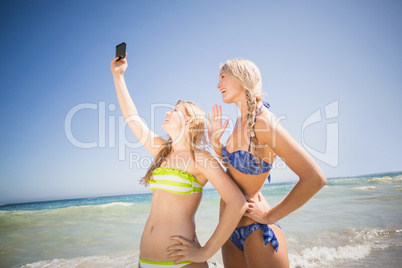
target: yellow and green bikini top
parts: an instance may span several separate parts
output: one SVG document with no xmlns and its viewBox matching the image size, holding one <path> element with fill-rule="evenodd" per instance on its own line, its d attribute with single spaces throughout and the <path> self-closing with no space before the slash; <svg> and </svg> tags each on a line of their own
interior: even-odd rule
<svg viewBox="0 0 402 268">
<path fill-rule="evenodd" d="M 204 185 L 200 182 L 191 174 L 185 171 L 179 169 L 158 167 L 154 170 L 152 174 L 152 178 L 149 182 L 149 186 L 152 191 L 158 189 L 166 191 L 177 194 L 186 194 L 201 193 L 203 189 Z"/>
</svg>

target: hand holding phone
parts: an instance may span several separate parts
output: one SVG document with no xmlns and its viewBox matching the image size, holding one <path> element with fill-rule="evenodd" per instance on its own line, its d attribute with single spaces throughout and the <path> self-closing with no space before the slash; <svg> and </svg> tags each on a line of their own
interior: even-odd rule
<svg viewBox="0 0 402 268">
<path fill-rule="evenodd" d="M 126 44 L 127 43 L 123 42 L 122 43 L 116 46 L 116 57 L 119 57 L 117 61 L 118 61 L 123 58 L 125 58 L 126 52 Z"/>
<path fill-rule="evenodd" d="M 111 62 L 111 68 L 113 75 L 120 75 L 124 73 L 128 65 L 126 59 L 125 60 L 126 54 L 126 43 L 122 43 L 116 46 L 116 56 Z M 121 59 L 125 59 L 121 61 L 120 62 Z"/>
</svg>

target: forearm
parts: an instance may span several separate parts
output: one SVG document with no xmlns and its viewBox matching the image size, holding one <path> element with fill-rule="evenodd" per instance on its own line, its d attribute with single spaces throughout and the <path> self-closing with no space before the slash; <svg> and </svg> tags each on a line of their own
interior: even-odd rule
<svg viewBox="0 0 402 268">
<path fill-rule="evenodd" d="M 134 116 L 139 115 L 136 108 L 129 93 L 124 79 L 124 75 L 122 74 L 117 74 L 113 76 L 117 95 L 120 107 L 123 115 L 126 120 L 131 116 L 136 115 Z"/>
<path fill-rule="evenodd" d="M 244 198 L 239 198 L 237 201 L 226 203 L 225 209 L 221 216 L 217 227 L 215 231 L 211 237 L 207 242 L 204 247 L 206 253 L 207 259 L 210 259 L 224 244 L 229 238 L 231 234 L 232 234 L 238 223 L 244 214 L 247 208 L 247 204 Z"/>
<path fill-rule="evenodd" d="M 316 174 L 313 178 L 305 179 L 300 179 L 299 181 L 293 188 L 285 198 L 277 205 L 268 211 L 266 212 L 265 219 L 262 223 L 271 224 L 285 217 L 302 206 L 310 199 L 325 185 L 326 181 L 325 176 Z"/>
</svg>

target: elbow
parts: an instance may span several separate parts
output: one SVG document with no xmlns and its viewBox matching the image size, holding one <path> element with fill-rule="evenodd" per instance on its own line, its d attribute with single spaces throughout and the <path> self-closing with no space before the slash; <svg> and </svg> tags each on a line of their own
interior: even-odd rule
<svg viewBox="0 0 402 268">
<path fill-rule="evenodd" d="M 309 184 L 309 188 L 313 190 L 315 192 L 317 192 L 326 185 L 327 181 L 325 176 L 321 170 L 311 170 L 311 171 L 307 176 L 307 174 L 303 177 L 301 177 L 299 178 Z"/>
<path fill-rule="evenodd" d="M 325 176 L 322 172 L 320 172 L 316 174 L 315 179 L 315 183 L 318 189 L 319 190 L 324 187 L 327 183 L 327 180 Z"/>
<path fill-rule="evenodd" d="M 243 199 L 241 203 L 240 201 L 240 207 L 239 205 L 240 209 L 239 209 L 240 211 L 242 216 L 246 213 L 248 206 L 247 202 L 244 196 L 243 195 Z"/>
<path fill-rule="evenodd" d="M 322 176 L 322 180 L 321 181 L 322 185 L 321 188 L 325 186 L 327 184 L 327 180 L 325 176 Z"/>
</svg>

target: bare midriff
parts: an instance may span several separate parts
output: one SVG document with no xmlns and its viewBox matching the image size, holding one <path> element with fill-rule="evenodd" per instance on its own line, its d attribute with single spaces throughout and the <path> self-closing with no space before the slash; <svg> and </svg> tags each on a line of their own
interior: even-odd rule
<svg viewBox="0 0 402 268">
<path fill-rule="evenodd" d="M 227 171 L 227 173 L 233 180 L 242 192 L 246 195 L 254 199 L 258 199 L 257 194 L 262 188 L 270 172 L 263 173 L 258 175 L 251 175 L 245 174 L 239 171 L 234 168 L 229 164 Z M 237 226 L 238 227 L 245 226 L 255 222 L 255 221 L 245 216 L 244 215 Z M 225 207 L 225 202 L 221 199 L 220 206 L 220 215 L 222 214 Z"/>
<path fill-rule="evenodd" d="M 142 235 L 140 246 L 140 258 L 151 261 L 173 261 L 172 259 L 168 259 L 166 248 L 174 244 L 179 243 L 175 240 L 170 240 L 169 238 L 174 235 L 179 235 L 189 240 L 193 241 L 195 237 L 195 213 L 200 203 L 202 197 L 202 193 L 188 194 L 177 194 L 171 193 L 161 190 L 155 190 L 153 194 L 151 210 Z"/>
</svg>

